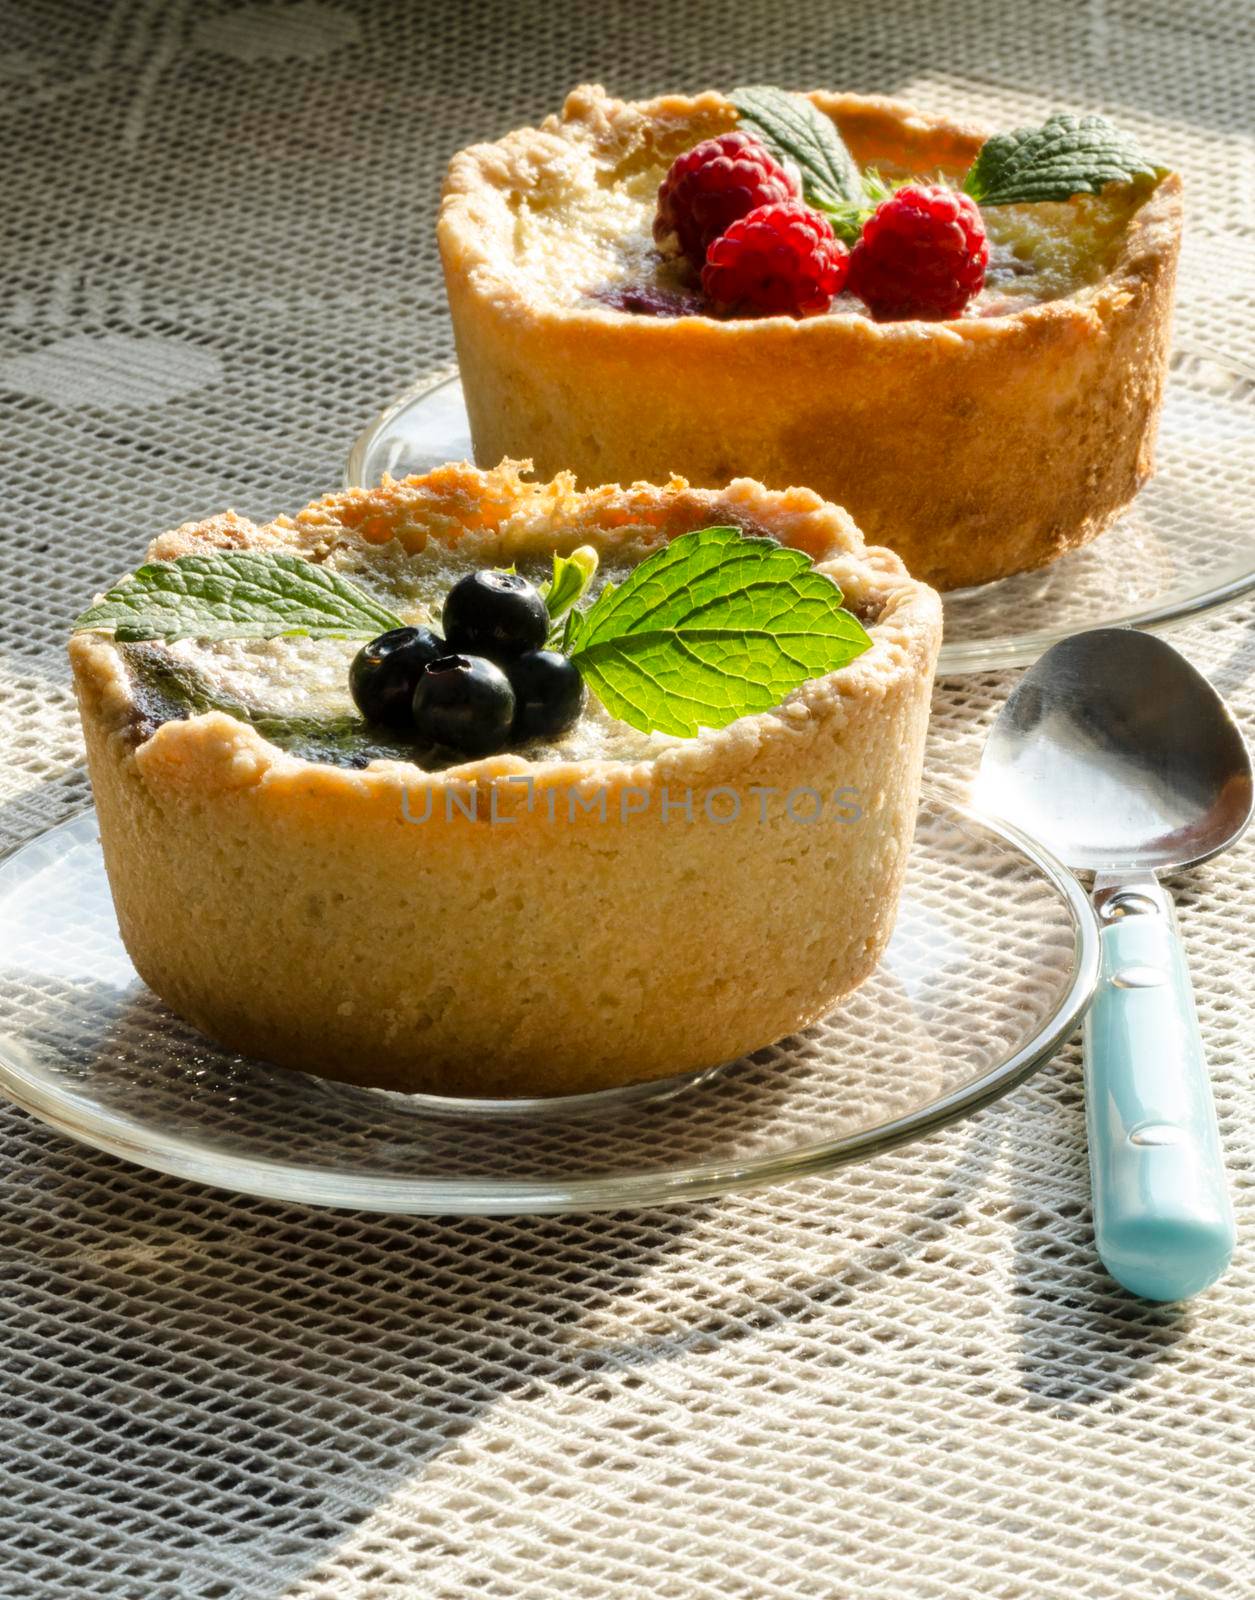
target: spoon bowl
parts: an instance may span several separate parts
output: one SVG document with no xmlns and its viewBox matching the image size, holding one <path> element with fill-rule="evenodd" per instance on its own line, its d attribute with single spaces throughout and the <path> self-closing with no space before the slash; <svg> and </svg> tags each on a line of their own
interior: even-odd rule
<svg viewBox="0 0 1255 1600">
<path fill-rule="evenodd" d="M 1174 871 L 1200 864 L 1233 844 L 1250 822 L 1255 795 L 1250 758 L 1232 715 L 1209 682 L 1180 653 L 1157 636 L 1126 629 L 1105 629 L 1071 636 L 1046 653 L 1024 677 L 1009 698 L 986 744 L 977 786 L 982 804 L 1038 837 L 1074 870 L 1106 873 Z"/>
</svg>

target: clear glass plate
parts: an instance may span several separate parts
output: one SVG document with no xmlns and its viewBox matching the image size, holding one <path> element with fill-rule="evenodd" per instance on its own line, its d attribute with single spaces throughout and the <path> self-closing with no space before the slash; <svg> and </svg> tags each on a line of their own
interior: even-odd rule
<svg viewBox="0 0 1255 1600">
<path fill-rule="evenodd" d="M 1119 523 L 1093 543 L 1042 570 L 945 595 L 945 633 L 938 671 L 953 674 L 1026 664 L 1059 639 L 1081 629 L 1125 625 L 1161 629 L 1205 613 L 1255 589 L 1255 531 L 1249 513 L 1250 486 L 1255 480 L 1255 373 L 1202 349 L 1178 348 L 1173 355 L 1160 430 L 1157 474 Z M 385 472 L 399 477 L 474 455 L 459 379 L 454 375 L 420 387 L 398 399 L 367 427 L 351 449 L 344 475 L 348 486 L 377 484 Z"/>
<path fill-rule="evenodd" d="M 898 924 L 885 960 L 865 985 L 819 1025 L 737 1062 L 680 1080 L 563 1099 L 528 1101 L 451 1100 L 342 1085 L 220 1051 L 164 1007 L 137 978 L 118 935 L 92 812 L 35 839 L 0 865 L 0 1089 L 17 1104 L 78 1140 L 158 1170 L 266 1197 L 366 1210 L 449 1215 L 584 1211 L 670 1202 L 819 1173 L 930 1133 L 1003 1095 L 1058 1049 L 1076 1025 L 1097 979 L 1098 934 L 1086 897 L 1067 870 L 1023 836 L 936 797 L 921 807 Z"/>
</svg>

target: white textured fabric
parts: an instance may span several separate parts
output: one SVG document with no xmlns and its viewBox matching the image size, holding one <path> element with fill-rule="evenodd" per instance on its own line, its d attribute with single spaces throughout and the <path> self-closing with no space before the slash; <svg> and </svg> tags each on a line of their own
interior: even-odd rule
<svg viewBox="0 0 1255 1600">
<path fill-rule="evenodd" d="M 1243 1232 L 1236 1263 L 1222 1284 L 1184 1311 L 1136 1303 L 1106 1280 L 1092 1253 L 1076 1047 L 1000 1106 L 919 1146 L 826 1180 L 667 1213 L 501 1222 L 374 1219 L 231 1198 L 95 1156 L 8 1109 L 0 1111 L 0 1595 L 5 1600 L 462 1600 L 463 1596 L 955 1600 L 1238 1600 L 1255 1593 L 1255 1455 L 1249 1317 L 1255 1299 L 1253 901 L 1249 844 L 1177 883 Z M 1252 112 L 1255 24 L 1244 0 L 973 4 L 968 0 L 634 2 L 193 4 L 190 0 L 12 0 L 0 22 L 6 242 L 0 372 L 5 418 L 0 839 L 19 844 L 87 797 L 61 642 L 67 617 L 164 527 L 229 505 L 263 517 L 334 484 L 351 435 L 382 402 L 452 355 L 431 227 L 439 176 L 449 152 L 557 107 L 567 86 L 591 77 L 626 95 L 750 79 L 882 91 L 1008 124 L 1060 107 L 1109 110 L 1187 174 L 1190 218 L 1178 317 L 1183 332 L 1255 371 Z M 930 753 L 936 775 L 966 771 L 1012 677 L 1006 674 L 940 685 Z M 1250 605 L 1178 635 L 1246 720 L 1255 708 Z"/>
</svg>

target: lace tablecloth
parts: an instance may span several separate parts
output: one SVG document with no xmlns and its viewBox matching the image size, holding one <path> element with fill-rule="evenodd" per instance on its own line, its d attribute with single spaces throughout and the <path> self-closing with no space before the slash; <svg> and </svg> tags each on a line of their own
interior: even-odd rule
<svg viewBox="0 0 1255 1600">
<path fill-rule="evenodd" d="M 1178 882 L 1243 1238 L 1228 1278 L 1187 1309 L 1155 1308 L 1119 1293 L 1093 1258 L 1076 1047 L 1000 1106 L 912 1148 L 829 1179 L 675 1211 L 561 1220 L 388 1220 L 236 1199 L 93 1155 L 12 1110 L 1 1110 L 0 1593 L 4 1600 L 322 1600 L 585 1597 L 1170 1600 L 1255 1593 L 1255 1426 L 1252 1415 L 1254 904 L 1249 844 Z M 30 0 L 9 7 L 0 34 L 6 169 L 0 383 L 5 408 L 0 835 L 11 846 L 66 816 L 88 796 L 61 642 L 67 618 L 160 529 L 228 505 L 263 517 L 334 484 L 351 435 L 385 399 L 452 355 L 431 223 L 448 153 L 557 107 L 570 84 L 593 78 L 626 95 L 754 80 L 880 91 L 1009 126 L 1059 107 L 1108 110 L 1186 172 L 1190 215 L 1179 324 L 1255 370 L 1252 113 L 1255 19 L 1244 0 L 1071 0 L 1050 4 L 907 0 L 546 3 L 194 3 L 190 0 Z M 1244 605 L 1177 636 L 1246 720 L 1255 708 L 1252 609 Z M 1012 678 L 1007 674 L 938 686 L 932 770 L 961 775 Z"/>
</svg>

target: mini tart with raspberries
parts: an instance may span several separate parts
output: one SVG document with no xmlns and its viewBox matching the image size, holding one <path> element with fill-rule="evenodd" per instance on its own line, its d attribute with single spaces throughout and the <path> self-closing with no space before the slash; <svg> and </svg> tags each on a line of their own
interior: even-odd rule
<svg viewBox="0 0 1255 1600">
<path fill-rule="evenodd" d="M 774 487 L 803 484 L 848 509 L 869 540 L 895 549 L 915 576 L 944 589 L 975 585 L 1046 564 L 1103 532 L 1149 477 L 1166 368 L 1181 217 L 1180 180 L 1172 174 L 1058 202 L 987 208 L 990 260 L 985 287 L 952 321 L 874 322 L 848 293 L 821 316 L 715 318 L 653 244 L 657 189 L 676 155 L 737 125 L 734 105 L 720 92 L 627 104 L 587 86 L 571 93 L 560 116 L 455 155 L 447 175 L 438 232 L 464 390 L 478 460 L 528 455 L 544 473 L 572 469 L 581 484 L 683 475 L 695 485 L 718 486 L 743 473 Z M 979 152 L 987 131 L 923 114 L 893 101 L 815 92 L 808 98 L 833 121 L 858 164 L 891 176 L 963 175 Z"/>
<path fill-rule="evenodd" d="M 435 596 L 468 567 L 539 563 L 591 543 L 609 574 L 629 568 L 675 536 L 714 524 L 732 525 L 800 549 L 838 582 L 873 643 L 844 670 L 807 681 L 776 708 L 688 738 L 636 732 L 594 703 L 560 741 L 429 771 L 391 750 L 310 734 L 311 723 L 345 717 L 352 642 L 302 639 L 127 645 L 102 632 L 78 632 L 69 643 L 105 857 L 123 940 L 140 975 L 166 1003 L 223 1046 L 316 1074 L 395 1089 L 463 1095 L 549 1095 L 617 1086 L 729 1061 L 813 1022 L 872 971 L 891 933 L 917 807 L 929 697 L 940 634 L 940 601 L 884 549 L 868 549 L 848 515 L 807 490 L 771 491 L 744 479 L 715 492 L 680 481 L 577 493 L 570 477 L 530 484 L 509 465 L 487 473 L 463 465 L 327 498 L 262 528 L 229 514 L 182 527 L 151 545 L 150 561 L 226 549 L 282 552 L 332 567 L 413 622 L 428 619 Z"/>
</svg>

